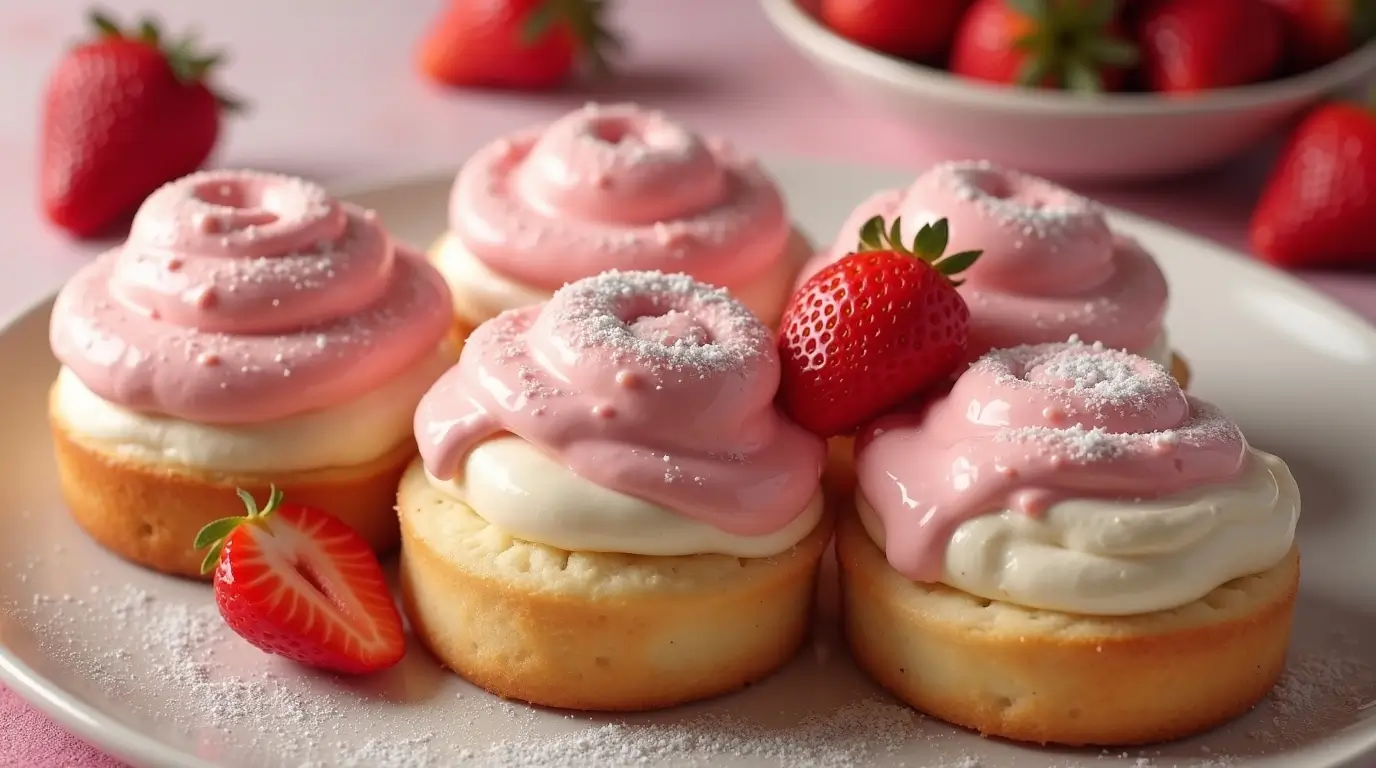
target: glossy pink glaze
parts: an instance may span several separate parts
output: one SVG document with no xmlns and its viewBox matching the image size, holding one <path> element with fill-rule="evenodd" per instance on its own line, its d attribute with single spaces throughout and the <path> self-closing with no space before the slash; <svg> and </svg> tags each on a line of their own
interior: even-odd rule
<svg viewBox="0 0 1376 768">
<path fill-rule="evenodd" d="M 1163 367 L 1147 359 L 1074 341 L 990 351 L 956 381 L 950 393 L 918 412 L 885 416 L 863 431 L 857 445 L 856 463 L 860 490 L 884 526 L 888 559 L 896 570 L 917 581 L 938 581 L 942 572 L 945 548 L 959 525 L 972 518 L 1009 509 L 1036 516 L 1064 498 L 1148 498 L 1230 480 L 1241 472 L 1247 446 L 1237 426 L 1205 402 L 1187 396 Z"/>
<path fill-rule="evenodd" d="M 340 204 L 314 184 L 290 177 L 243 171 L 206 171 L 172 182 L 152 194 L 138 210 L 128 240 L 78 272 L 58 294 L 49 335 L 55 355 L 100 397 L 129 408 L 204 423 L 256 423 L 350 401 L 382 385 L 437 349 L 452 323 L 449 293 L 441 277 L 418 255 L 399 250 L 372 213 Z"/>
<path fill-rule="evenodd" d="M 781 367 L 770 331 L 736 300 L 685 275 L 610 272 L 565 286 L 545 305 L 509 311 L 480 326 L 467 340 L 459 361 L 423 398 L 415 418 L 415 432 L 427 471 L 443 480 L 454 476 L 468 452 L 484 440 L 507 431 L 520 436 L 593 483 L 650 501 L 737 535 L 760 535 L 780 530 L 800 514 L 817 491 L 825 455 L 824 442 L 784 418 L 773 403 Z"/>
<path fill-rule="evenodd" d="M 944 163 L 924 172 L 908 189 L 884 191 L 865 201 L 849 216 L 832 248 L 809 263 L 800 276 L 800 282 L 854 250 L 861 225 L 872 216 L 901 217 L 904 231 L 914 233 L 924 224 L 946 217 L 950 230 L 949 253 L 979 248 L 984 254 L 962 277 L 967 281 L 959 289 L 971 312 L 968 356 L 972 361 L 988 350 L 1026 344 L 1062 342 L 1073 334 L 1117 348 L 1144 352 L 1160 336 L 1167 299 L 1166 281 L 1155 261 L 1133 240 L 1113 233 L 1096 204 L 1049 182 L 979 161 Z"/>
<path fill-rule="evenodd" d="M 500 139 L 477 152 L 459 172 L 450 198 L 451 233 L 491 270 L 525 284 L 550 290 L 605 270 L 650 270 L 682 272 L 716 285 L 736 286 L 764 274 L 783 257 L 791 230 L 782 198 L 773 181 L 751 159 L 743 157 L 719 140 L 704 140 L 658 113 L 631 105 L 587 106 L 544 127 Z"/>
</svg>

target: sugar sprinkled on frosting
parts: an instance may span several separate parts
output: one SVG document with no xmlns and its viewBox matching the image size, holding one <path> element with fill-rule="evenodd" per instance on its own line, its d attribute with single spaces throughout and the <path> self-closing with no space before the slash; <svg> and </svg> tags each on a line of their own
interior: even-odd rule
<svg viewBox="0 0 1376 768">
<path fill-rule="evenodd" d="M 1003 168 L 986 160 L 953 161 L 936 165 L 928 172 L 947 185 L 959 199 L 978 204 L 1002 223 L 1022 225 L 1027 236 L 1044 236 L 1052 234 L 1086 216 L 1097 217 L 1101 215 L 1099 207 L 1092 201 L 1065 189 L 1015 171 Z M 1033 205 L 1016 197 L 1016 191 L 1034 182 L 1055 193 L 1055 200 Z"/>
<path fill-rule="evenodd" d="M 612 271 L 566 286 L 558 291 L 552 304 L 559 307 L 556 323 L 569 329 L 573 346 L 581 348 L 609 348 L 650 368 L 671 371 L 725 372 L 744 368 L 750 361 L 768 353 L 773 343 L 768 330 L 748 309 L 725 291 L 703 284 L 684 274 Z"/>
<path fill-rule="evenodd" d="M 1078 397 L 1095 410 L 1113 407 L 1146 408 L 1152 400 L 1180 392 L 1178 383 L 1162 365 L 1123 351 L 1107 349 L 1100 343 L 1086 344 L 1073 336 L 1064 344 L 1027 345 L 989 352 L 974 365 L 982 372 L 993 374 L 999 386 L 1035 388 L 1053 396 L 1059 393 Z M 1196 446 L 1223 439 L 1240 439 L 1237 426 L 1211 404 L 1189 397 L 1189 419 L 1173 429 L 1139 433 L 1114 431 L 1079 421 L 1062 426 L 1035 425 L 1003 428 L 995 432 L 995 441 L 1033 444 L 1042 451 L 1072 462 L 1083 463 L 1117 458 L 1128 452 L 1153 449 L 1167 451 L 1181 445 Z"/>
</svg>

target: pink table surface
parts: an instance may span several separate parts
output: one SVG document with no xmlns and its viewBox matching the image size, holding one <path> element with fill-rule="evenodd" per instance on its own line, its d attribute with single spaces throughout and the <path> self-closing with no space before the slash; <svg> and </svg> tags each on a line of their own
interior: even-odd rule
<svg viewBox="0 0 1376 768">
<path fill-rule="evenodd" d="M 614 19 L 630 41 L 621 79 L 607 85 L 545 94 L 443 92 L 414 76 L 410 49 L 440 2 L 385 3 L 372 0 L 243 0 L 229 3 L 188 3 L 175 0 L 108 0 L 103 4 L 121 16 L 153 10 L 176 28 L 192 24 L 233 54 L 219 81 L 252 101 L 252 113 L 232 123 L 213 163 L 276 169 L 329 181 L 390 176 L 456 166 L 474 148 L 497 133 L 546 119 L 589 100 L 629 99 L 652 103 L 700 129 L 724 133 L 748 149 L 918 169 L 934 159 L 904 126 L 841 100 L 812 68 L 776 36 L 752 0 L 623 0 Z M 67 43 L 80 34 L 86 0 L 6 0 L 0 4 L 0 230 L 10 242 L 0 253 L 0 320 L 47 295 L 100 246 L 73 243 L 46 225 L 37 213 L 35 151 L 43 78 Z M 1165 221 L 1244 250 L 1246 219 L 1271 153 L 1265 148 L 1213 173 L 1128 188 L 1082 190 L 1112 204 Z M 119 764 L 71 736 L 0 686 L 0 766 L 86 768 Z M 1370 319 L 1376 319 L 1376 275 L 1305 274 L 1300 277 Z"/>
</svg>

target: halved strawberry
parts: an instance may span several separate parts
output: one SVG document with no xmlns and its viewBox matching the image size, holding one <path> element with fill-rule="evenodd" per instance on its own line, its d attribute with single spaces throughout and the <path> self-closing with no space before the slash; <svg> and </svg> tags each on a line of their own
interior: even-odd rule
<svg viewBox="0 0 1376 768">
<path fill-rule="evenodd" d="M 899 218 L 887 230 L 883 218 L 873 217 L 862 227 L 857 251 L 819 271 L 799 288 L 784 311 L 778 342 L 782 364 L 779 404 L 801 427 L 825 437 L 847 433 L 886 410 L 927 389 L 945 382 L 964 357 L 968 333 L 969 309 L 955 289 L 959 282 L 952 277 L 973 265 L 981 251 L 966 251 L 943 257 L 950 233 L 946 219 L 921 227 L 911 247 L 904 245 Z"/>
<path fill-rule="evenodd" d="M 348 674 L 372 672 L 394 666 L 406 652 L 403 626 L 379 563 L 366 541 L 354 530 L 330 514 L 315 508 L 285 504 L 282 492 L 274 486 L 267 502 L 260 510 L 250 492 L 238 490 L 247 510 L 246 516 L 219 519 L 203 527 L 195 541 L 196 549 L 210 548 L 202 565 L 203 574 L 215 570 L 214 591 L 219 611 L 231 629 L 257 648 L 311 666 Z"/>
</svg>

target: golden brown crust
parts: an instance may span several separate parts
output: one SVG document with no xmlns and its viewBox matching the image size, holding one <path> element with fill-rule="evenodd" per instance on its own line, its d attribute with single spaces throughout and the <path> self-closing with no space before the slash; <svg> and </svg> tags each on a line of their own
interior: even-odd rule
<svg viewBox="0 0 1376 768">
<path fill-rule="evenodd" d="M 1108 746 L 1137 744 L 1181 738 L 1205 731 L 1244 713 L 1268 693 L 1283 670 L 1299 576 L 1299 550 L 1265 573 L 1232 581 L 1198 601 L 1175 610 L 1130 617 L 1087 617 L 1028 609 L 976 597 L 944 586 L 912 583 L 893 570 L 852 511 L 844 515 L 837 532 L 844 632 L 859 666 L 900 699 L 933 716 L 990 735 L 1026 742 Z"/>
<path fill-rule="evenodd" d="M 275 484 L 291 502 L 326 509 L 359 532 L 380 555 L 395 549 L 400 538 L 393 508 L 397 481 L 417 450 L 410 440 L 367 464 L 340 468 L 264 474 L 220 473 L 179 465 L 146 463 L 124 457 L 79 438 L 50 411 L 50 421 L 62 494 L 76 522 L 96 541 L 118 555 L 146 567 L 170 574 L 202 579 L 198 570 L 204 554 L 191 547 L 199 528 L 218 518 L 243 514 L 244 508 L 234 489 L 243 488 L 262 500 Z"/>
<path fill-rule="evenodd" d="M 765 677 L 789 660 L 808 634 L 817 566 L 831 536 L 830 515 L 794 549 L 773 558 L 742 559 L 716 555 L 657 557 L 566 551 L 514 539 L 487 524 L 469 508 L 432 488 L 417 463 L 403 478 L 397 499 L 403 540 L 400 572 L 405 609 L 415 633 L 443 664 L 471 682 L 497 695 L 545 706 L 579 710 L 636 711 L 667 707 L 726 693 Z"/>
<path fill-rule="evenodd" d="M 844 435 L 827 439 L 827 459 L 823 475 L 823 482 L 830 497 L 841 503 L 847 503 L 854 493 L 857 481 L 854 457 L 854 449 L 855 437 Z"/>
<path fill-rule="evenodd" d="M 1189 366 L 1185 359 L 1177 353 L 1173 353 L 1170 368 L 1170 372 L 1182 389 L 1187 389 L 1191 378 L 1191 371 Z"/>
</svg>

